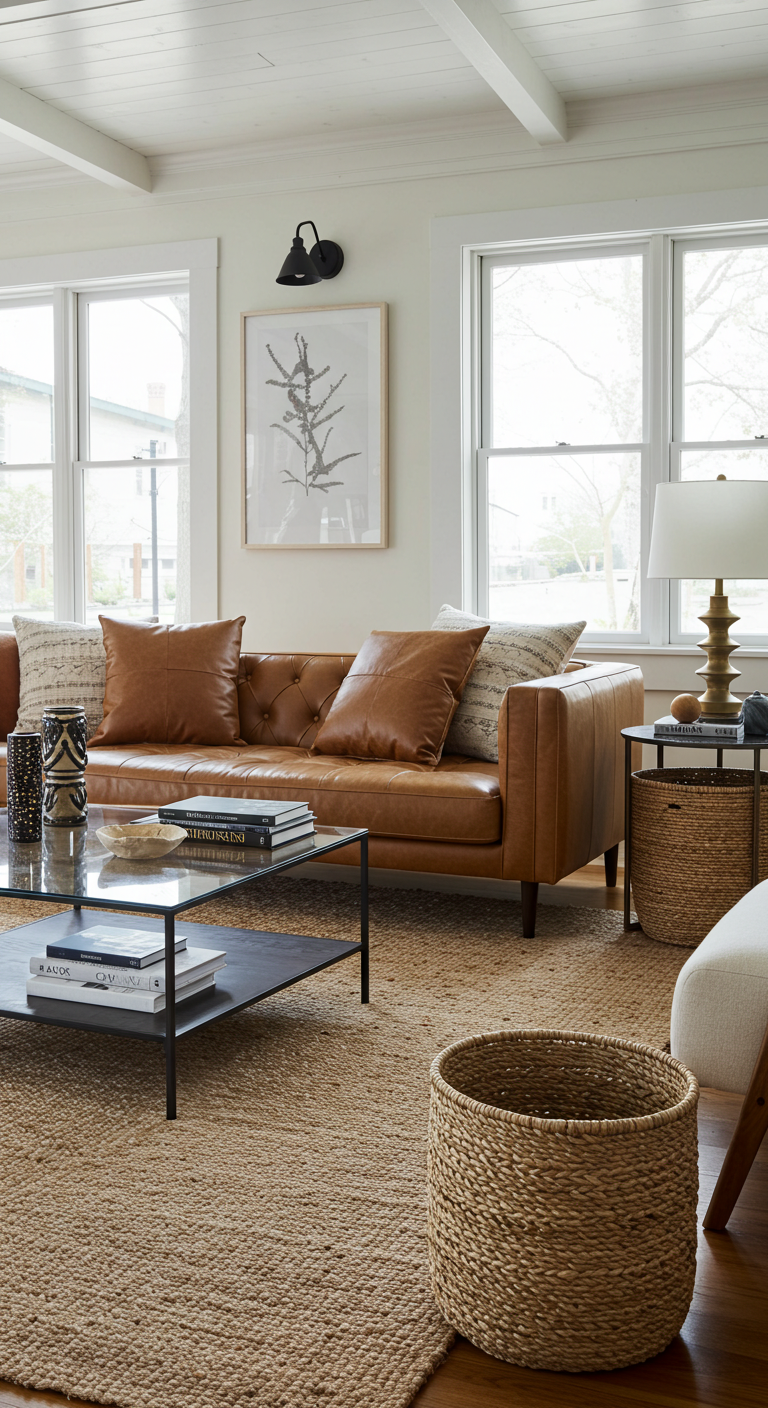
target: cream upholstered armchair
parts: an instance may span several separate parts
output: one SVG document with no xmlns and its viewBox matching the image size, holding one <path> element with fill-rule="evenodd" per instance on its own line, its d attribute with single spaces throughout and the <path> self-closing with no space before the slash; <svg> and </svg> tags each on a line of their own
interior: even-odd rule
<svg viewBox="0 0 768 1408">
<path fill-rule="evenodd" d="M 722 1230 L 726 1225 L 768 1127 L 768 879 L 750 890 L 715 926 L 684 965 L 678 977 L 672 1007 L 671 1030 L 671 1052 L 695 1073 L 701 1085 L 745 1094 L 739 1119 L 703 1224 L 709 1230 Z"/>
</svg>

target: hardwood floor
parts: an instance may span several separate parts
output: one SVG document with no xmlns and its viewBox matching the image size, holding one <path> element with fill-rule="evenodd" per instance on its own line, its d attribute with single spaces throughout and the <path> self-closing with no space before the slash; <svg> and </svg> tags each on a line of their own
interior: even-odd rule
<svg viewBox="0 0 768 1408">
<path fill-rule="evenodd" d="M 765 1140 L 725 1233 L 700 1232 L 696 1288 L 690 1313 L 679 1338 L 658 1358 L 632 1369 L 592 1375 L 562 1375 L 525 1370 L 490 1358 L 461 1339 L 438 1371 L 415 1399 L 412 1408 L 633 1408 L 763 1408 L 768 1392 L 768 1144 Z M 700 1167 L 700 1218 L 707 1207 L 742 1101 L 739 1096 L 704 1090 L 699 1109 Z M 553 902 L 588 903 L 598 890 L 600 906 L 621 908 L 621 872 L 617 891 L 607 892 L 599 886 L 600 867 L 589 867 L 554 887 L 570 897 Z M 31 1391 L 0 1383 L 0 1408 L 20 1408 L 21 1404 L 86 1408 L 58 1394 Z M 378 1408 L 373 1402 L 359 1408 Z"/>
</svg>

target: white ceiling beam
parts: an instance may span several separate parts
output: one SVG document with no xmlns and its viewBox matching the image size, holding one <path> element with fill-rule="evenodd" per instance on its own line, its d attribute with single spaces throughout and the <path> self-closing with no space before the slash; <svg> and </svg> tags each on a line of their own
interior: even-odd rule
<svg viewBox="0 0 768 1408">
<path fill-rule="evenodd" d="M 152 178 L 147 160 L 142 155 L 0 78 L 0 133 L 48 155 L 100 181 L 122 190 L 149 192 L 152 188 Z"/>
<path fill-rule="evenodd" d="M 544 144 L 567 141 L 567 121 L 564 101 L 490 0 L 422 0 L 423 6 L 536 141 Z"/>
</svg>

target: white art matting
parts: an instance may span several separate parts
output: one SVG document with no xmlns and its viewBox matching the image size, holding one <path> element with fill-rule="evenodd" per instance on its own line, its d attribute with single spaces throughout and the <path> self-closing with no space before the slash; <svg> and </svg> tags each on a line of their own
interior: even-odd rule
<svg viewBox="0 0 768 1408">
<path fill-rule="evenodd" d="M 242 323 L 244 546 L 258 548 L 386 547 L 386 304 L 372 304 L 320 309 L 243 314 Z"/>
</svg>

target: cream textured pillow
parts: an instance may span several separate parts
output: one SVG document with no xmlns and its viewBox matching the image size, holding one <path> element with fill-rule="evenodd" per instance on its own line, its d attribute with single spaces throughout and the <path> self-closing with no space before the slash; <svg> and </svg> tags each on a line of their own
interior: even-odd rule
<svg viewBox="0 0 768 1408">
<path fill-rule="evenodd" d="M 498 718 L 504 694 L 509 686 L 522 682 L 550 677 L 561 672 L 571 657 L 586 621 L 545 625 L 529 625 L 500 622 L 491 622 L 450 727 L 444 747 L 444 754 L 461 754 L 493 762 L 498 762 Z M 485 624 L 485 620 L 443 604 L 432 630 L 465 630 Z"/>
<path fill-rule="evenodd" d="M 60 705 L 82 705 L 86 710 L 88 739 L 94 734 L 102 718 L 106 670 L 106 657 L 101 627 L 86 627 L 77 623 L 41 621 L 14 615 L 13 624 L 18 643 L 20 664 L 20 704 L 16 727 L 20 730 L 40 730 L 43 708 Z"/>
</svg>

